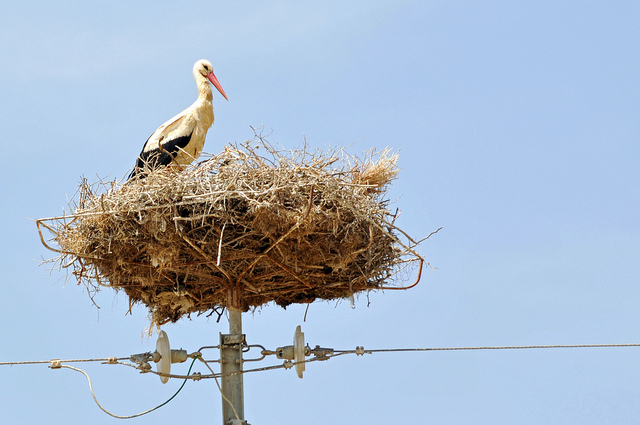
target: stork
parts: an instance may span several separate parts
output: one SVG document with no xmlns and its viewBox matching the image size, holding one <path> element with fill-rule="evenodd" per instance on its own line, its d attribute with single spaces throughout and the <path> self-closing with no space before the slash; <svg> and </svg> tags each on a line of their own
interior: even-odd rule
<svg viewBox="0 0 640 425">
<path fill-rule="evenodd" d="M 200 156 L 204 145 L 207 132 L 214 122 L 214 116 L 212 103 L 213 95 L 209 81 L 227 101 L 228 99 L 219 82 L 213 72 L 213 68 L 210 62 L 206 60 L 198 60 L 193 67 L 193 73 L 198 89 L 198 98 L 192 105 L 160 126 L 147 140 L 128 179 L 145 177 L 147 172 L 164 166 L 182 169 Z"/>
</svg>

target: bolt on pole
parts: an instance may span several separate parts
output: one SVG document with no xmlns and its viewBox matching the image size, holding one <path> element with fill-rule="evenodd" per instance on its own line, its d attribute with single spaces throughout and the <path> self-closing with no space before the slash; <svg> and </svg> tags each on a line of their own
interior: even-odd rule
<svg viewBox="0 0 640 425">
<path fill-rule="evenodd" d="M 241 311 L 229 308 L 229 334 L 220 334 L 220 359 L 222 378 L 221 377 L 223 425 L 247 425 L 244 415 L 243 376 L 242 372 L 243 368 L 242 349 L 245 340 L 245 336 L 242 332 L 242 324 Z"/>
</svg>

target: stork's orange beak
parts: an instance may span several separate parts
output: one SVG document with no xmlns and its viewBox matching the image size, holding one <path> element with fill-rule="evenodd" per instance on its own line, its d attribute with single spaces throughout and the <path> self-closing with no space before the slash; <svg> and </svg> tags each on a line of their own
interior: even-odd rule
<svg viewBox="0 0 640 425">
<path fill-rule="evenodd" d="M 218 80 L 214 74 L 215 73 L 211 72 L 206 76 L 209 80 L 225 99 L 228 100 L 228 99 Z"/>
</svg>

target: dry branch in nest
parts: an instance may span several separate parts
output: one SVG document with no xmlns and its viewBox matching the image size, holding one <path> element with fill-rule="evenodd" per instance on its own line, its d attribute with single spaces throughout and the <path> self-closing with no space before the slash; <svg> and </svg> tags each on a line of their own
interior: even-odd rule
<svg viewBox="0 0 640 425">
<path fill-rule="evenodd" d="M 386 150 L 377 154 L 371 153 L 363 160 L 346 156 L 341 149 L 326 153 L 304 149 L 288 152 L 275 149 L 260 137 L 252 141 L 226 147 L 223 152 L 191 166 L 183 171 L 157 170 L 140 180 L 89 184 L 85 179 L 81 182 L 71 214 L 37 221 L 43 244 L 61 254 L 53 263 L 68 268 L 92 295 L 103 286 L 125 291 L 132 303 L 143 303 L 148 307 L 155 324 L 176 321 L 187 314 L 221 310 L 224 306 L 248 311 L 271 301 L 284 307 L 293 303 L 307 303 L 317 299 L 331 300 L 351 297 L 359 292 L 380 289 L 400 289 L 408 266 L 414 264 L 421 269 L 424 261 L 415 250 L 417 243 L 394 225 L 396 215 L 389 212 L 385 193 L 387 185 L 397 175 L 396 157 Z M 46 242 L 42 232 L 44 227 L 53 236 Z M 60 248 L 51 248 L 53 241 Z"/>
</svg>

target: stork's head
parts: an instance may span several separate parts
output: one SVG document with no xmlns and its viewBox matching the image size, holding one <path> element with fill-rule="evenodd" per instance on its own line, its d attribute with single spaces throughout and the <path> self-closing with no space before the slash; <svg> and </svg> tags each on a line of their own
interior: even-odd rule
<svg viewBox="0 0 640 425">
<path fill-rule="evenodd" d="M 193 70 L 194 75 L 197 76 L 198 74 L 204 77 L 209 80 L 225 99 L 228 100 L 226 95 L 219 82 L 213 72 L 213 68 L 210 62 L 206 60 L 202 59 L 195 63 Z"/>
</svg>

